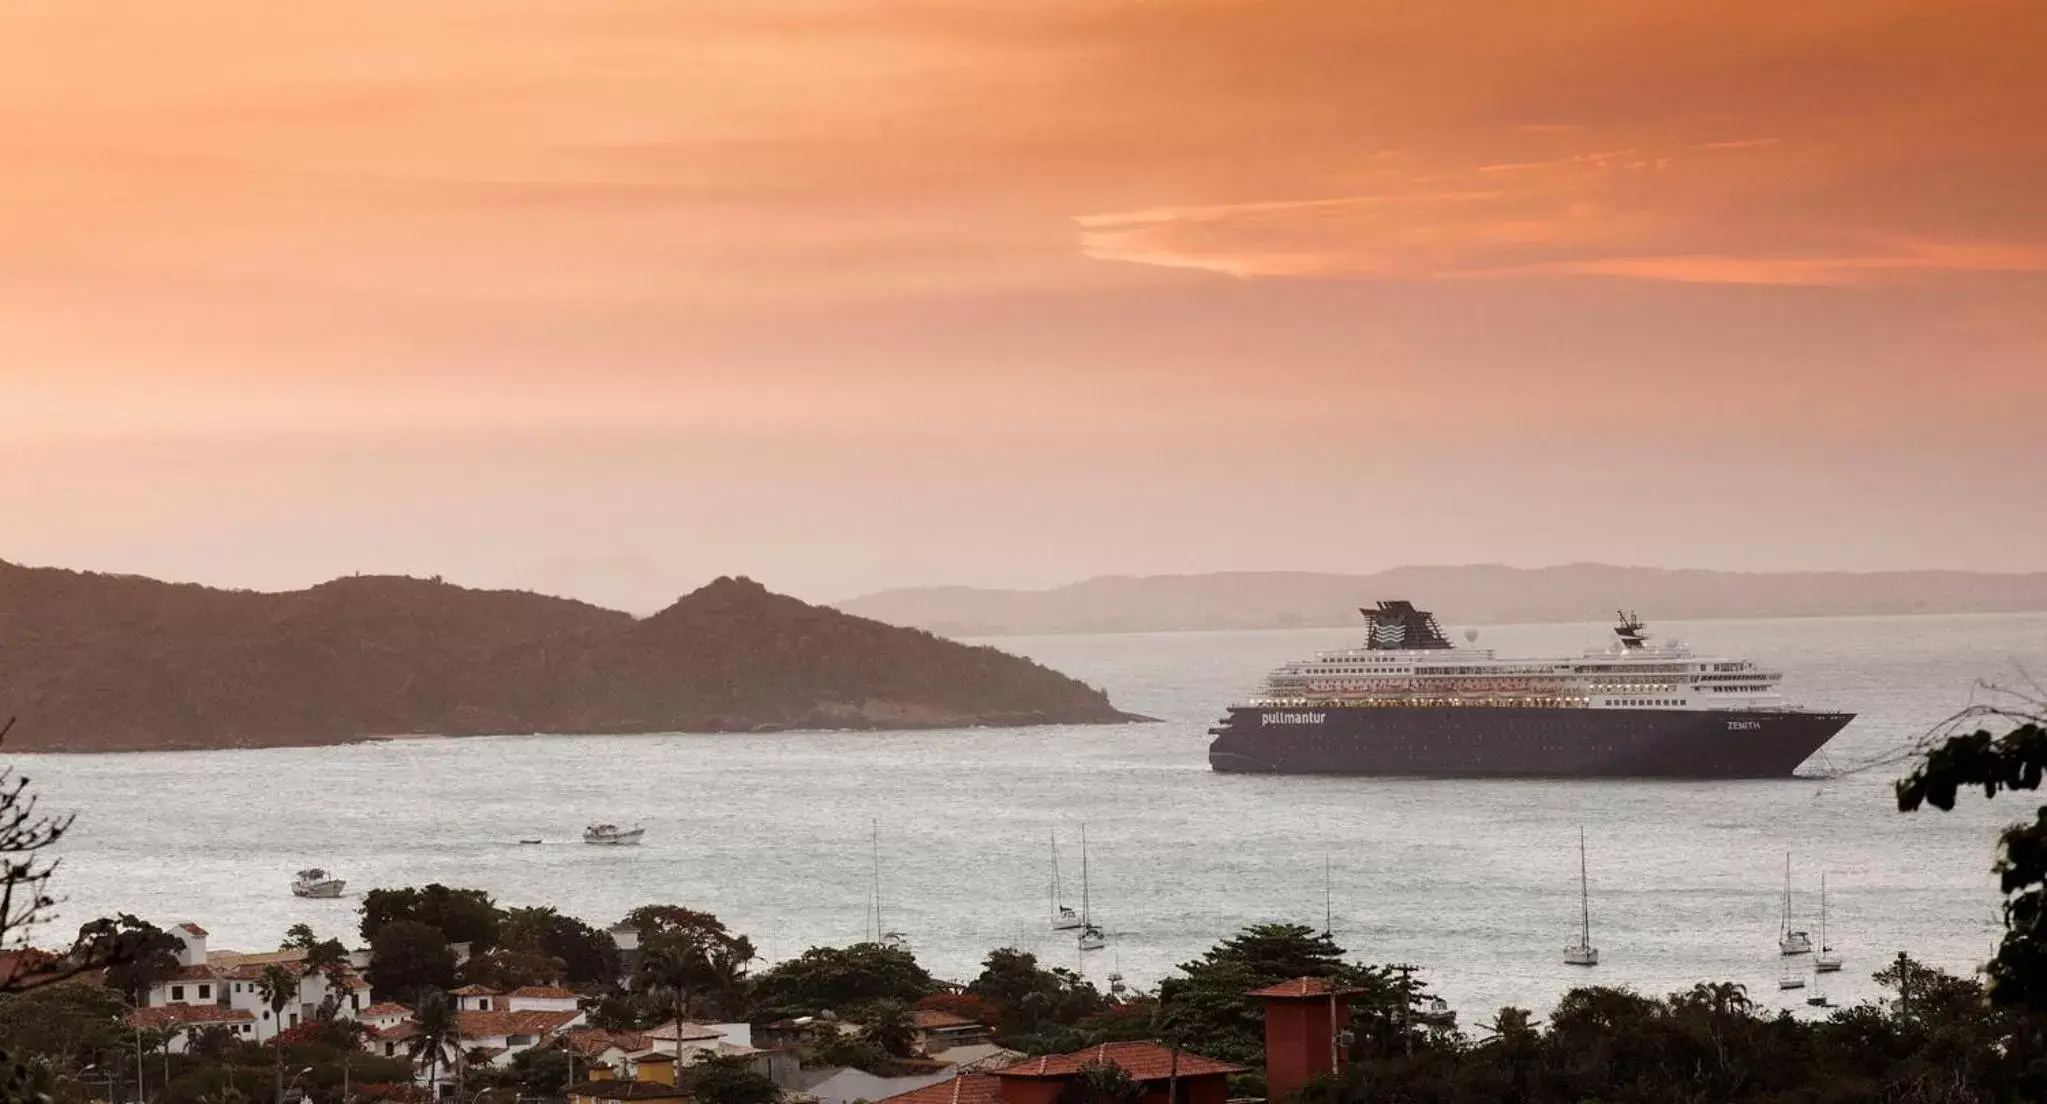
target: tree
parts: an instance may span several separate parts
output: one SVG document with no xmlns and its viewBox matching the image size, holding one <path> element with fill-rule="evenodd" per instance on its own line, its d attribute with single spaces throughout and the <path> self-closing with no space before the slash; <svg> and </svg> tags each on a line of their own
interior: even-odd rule
<svg viewBox="0 0 2047 1104">
<path fill-rule="evenodd" d="M 700 1104 L 774 1104 L 780 1098 L 780 1088 L 772 1079 L 758 1072 L 744 1059 L 714 1055 L 705 1057 L 689 1070 L 689 1079 L 694 1099 Z"/>
<path fill-rule="evenodd" d="M 1367 970 L 1342 961 L 1343 949 L 1305 924 L 1266 924 L 1249 927 L 1207 951 L 1201 959 L 1180 965 L 1181 976 L 1162 981 L 1159 992 L 1159 1027 L 1180 1045 L 1216 1059 L 1251 1065 L 1262 1063 L 1264 1032 L 1263 1005 L 1246 994 L 1255 989 L 1302 976 L 1329 977 L 1368 991 L 1352 1001 L 1354 1023 L 1367 1027 L 1397 1020 L 1385 1010 L 1409 999 L 1383 971 Z"/>
<path fill-rule="evenodd" d="M 412 1019 L 418 1031 L 408 1043 L 407 1054 L 416 1066 L 424 1058 L 429 1080 L 429 1100 L 439 1100 L 438 1077 L 451 1049 L 460 1044 L 460 1021 L 459 1012 L 447 994 L 436 990 L 426 992 L 420 996 Z"/>
<path fill-rule="evenodd" d="M 936 984 L 909 951 L 872 942 L 845 948 L 813 947 L 798 957 L 779 964 L 754 978 L 754 1002 L 763 1019 L 784 1015 L 813 1015 L 828 1009 L 851 1009 L 875 1000 L 892 999 L 912 1004 L 936 990 Z"/>
<path fill-rule="evenodd" d="M 285 1029 L 283 1010 L 298 998 L 300 979 L 299 975 L 280 965 L 274 963 L 264 967 L 254 983 L 254 988 L 269 1009 L 278 1038 L 273 1041 L 275 1084 L 275 1099 L 281 1101 L 283 1094 L 283 1063 L 284 1045 L 282 1034 Z"/>
<path fill-rule="evenodd" d="M 533 1047 L 520 1052 L 513 1057 L 511 1069 L 522 1095 L 542 1098 L 556 1098 L 561 1096 L 568 1083 L 570 1072 L 570 1061 L 567 1053 L 558 1047 Z"/>
<path fill-rule="evenodd" d="M 369 978 L 375 990 L 403 1003 L 414 1003 L 421 993 L 430 990 L 445 990 L 453 987 L 456 967 L 454 953 L 439 928 L 412 921 L 399 920 L 384 924 L 372 939 Z"/>
<path fill-rule="evenodd" d="M 178 969 L 183 943 L 178 938 L 148 922 L 127 914 L 95 920 L 81 927 L 77 941 L 80 945 L 118 947 L 120 961 L 106 970 L 103 981 L 108 987 L 126 995 L 136 1004 L 144 1003 L 152 986 Z"/>
<path fill-rule="evenodd" d="M 1951 811 L 1961 789 L 1981 787 L 1987 800 L 2002 791 L 2038 790 L 2047 772 L 2047 706 L 2031 702 L 2016 710 L 1994 709 L 1967 714 L 1971 717 L 1988 715 L 2017 724 L 2000 738 L 1986 729 L 1949 737 L 1927 752 L 1922 764 L 1897 784 L 1898 808 L 1909 813 L 1927 803 L 1943 811 Z M 2006 931 L 1997 953 L 1985 969 L 1992 1001 L 2047 1014 L 2047 806 L 2040 806 L 2031 822 L 2015 824 L 2001 835 L 1996 872 L 2000 875 Z"/>
<path fill-rule="evenodd" d="M 1089 1062 L 1081 1067 L 1074 1076 L 1061 1088 L 1057 1104 L 1138 1104 L 1143 1098 L 1143 1090 L 1125 1069 L 1112 1063 Z"/>
<path fill-rule="evenodd" d="M 989 1003 L 995 1012 L 997 1034 L 1008 1041 L 1042 1032 L 1051 1026 L 1069 1026 L 1102 1012 L 1108 1003 L 1097 989 L 1073 971 L 1063 968 L 1043 969 L 1034 955 L 1012 948 L 993 949 L 984 960 L 982 973 L 968 984 L 968 993 Z"/>
<path fill-rule="evenodd" d="M 101 1063 L 105 1056 L 120 1045 L 126 1006 L 116 991 L 107 987 L 76 983 L 42 986 L 25 992 L 0 996 L 0 1050 L 18 1056 L 43 1058 L 73 1069 Z"/>
<path fill-rule="evenodd" d="M 572 984 L 614 984 L 620 975 L 620 953 L 610 933 L 598 930 L 574 917 L 563 915 L 550 907 L 510 909 L 504 912 L 498 935 L 498 946 L 505 950 L 542 955 L 557 962 L 563 979 Z"/>
<path fill-rule="evenodd" d="M 884 999 L 869 1003 L 861 1014 L 864 1039 L 885 1054 L 898 1059 L 911 1057 L 915 1052 L 916 1028 L 909 1008 L 900 1000 Z"/>
<path fill-rule="evenodd" d="M 895 1060 L 860 1036 L 843 1032 L 837 1024 L 828 1021 L 817 1025 L 814 1039 L 803 1059 L 804 1066 L 844 1067 L 856 1069 L 881 1077 L 893 1076 L 898 1072 Z"/>
<path fill-rule="evenodd" d="M 642 967 L 649 956 L 667 952 L 693 964 L 689 988 L 691 997 L 706 996 L 712 999 L 720 1012 L 734 1013 L 750 964 L 757 955 L 749 938 L 733 933 L 712 914 L 670 905 L 647 905 L 634 909 L 623 922 L 640 932 Z"/>
<path fill-rule="evenodd" d="M 496 944 L 500 922 L 500 914 L 488 894 L 481 890 L 455 889 L 435 883 L 422 888 L 376 889 L 366 894 L 362 905 L 360 929 L 363 937 L 374 944 L 378 931 L 393 923 L 410 922 L 439 928 L 446 942 L 470 944 L 472 952 L 487 950 Z"/>
</svg>

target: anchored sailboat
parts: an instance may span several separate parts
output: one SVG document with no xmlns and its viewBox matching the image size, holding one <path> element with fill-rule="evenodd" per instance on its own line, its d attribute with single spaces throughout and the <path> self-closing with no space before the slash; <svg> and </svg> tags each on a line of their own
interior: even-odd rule
<svg viewBox="0 0 2047 1104">
<path fill-rule="evenodd" d="M 1587 870 L 1585 836 L 1581 826 L 1580 838 L 1581 864 L 1581 938 L 1575 946 L 1567 946 L 1564 951 L 1564 961 L 1567 965 L 1591 967 L 1599 963 L 1599 951 L 1590 944 L 1589 919 L 1589 880 Z"/>
<path fill-rule="evenodd" d="M 1052 931 L 1064 931 L 1080 929 L 1083 922 L 1079 914 L 1064 904 L 1059 873 L 1056 833 L 1056 828 L 1051 837 L 1051 917 L 1050 922 Z"/>
<path fill-rule="evenodd" d="M 883 927 L 878 827 L 878 819 L 874 821 L 872 842 L 873 862 L 870 941 L 891 950 L 908 950 L 908 941 L 902 932 Z"/>
<path fill-rule="evenodd" d="M 1828 936 L 1827 923 L 1827 905 L 1826 876 L 1823 872 L 1821 879 L 1820 900 L 1820 919 L 1819 926 L 1820 948 L 1814 959 L 1814 969 L 1816 973 L 1827 973 L 1841 971 L 1843 964 L 1842 956 L 1831 947 Z"/>
<path fill-rule="evenodd" d="M 1082 891 L 1079 934 L 1077 938 L 1077 948 L 1082 951 L 1098 950 L 1106 946 L 1106 936 L 1100 926 L 1093 921 L 1090 906 L 1088 859 L 1085 824 L 1081 829 Z"/>
<path fill-rule="evenodd" d="M 1792 956 L 1810 953 L 1813 949 L 1810 934 L 1803 930 L 1793 930 L 1792 924 L 1791 856 L 1787 851 L 1785 870 L 1785 883 L 1779 945 L 1781 955 Z M 1793 986 L 1780 986 L 1788 988 Z"/>
</svg>

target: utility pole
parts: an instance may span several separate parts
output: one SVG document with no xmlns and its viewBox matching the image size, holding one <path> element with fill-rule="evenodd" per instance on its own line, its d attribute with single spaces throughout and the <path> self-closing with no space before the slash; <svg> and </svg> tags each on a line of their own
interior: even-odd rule
<svg viewBox="0 0 2047 1104">
<path fill-rule="evenodd" d="M 1399 1028 L 1406 1054 L 1411 1058 L 1413 1051 L 1412 1036 L 1409 1030 L 1409 1014 L 1413 994 L 1411 976 L 1419 967 L 1403 963 L 1391 967 L 1401 978 L 1399 989 Z"/>
</svg>

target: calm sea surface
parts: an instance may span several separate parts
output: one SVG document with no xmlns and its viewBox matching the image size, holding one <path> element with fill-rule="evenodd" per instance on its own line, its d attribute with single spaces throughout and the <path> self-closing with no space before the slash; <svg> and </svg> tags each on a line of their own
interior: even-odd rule
<svg viewBox="0 0 2047 1104">
<path fill-rule="evenodd" d="M 878 822 L 883 918 L 938 976 L 969 979 L 987 948 L 1017 944 L 1101 980 L 1116 970 L 1143 987 L 1245 923 L 1282 920 L 1323 923 L 1325 858 L 1331 870 L 1337 939 L 1366 961 L 1409 962 L 1474 1025 L 1508 1002 L 1545 1010 L 1568 985 L 1596 981 L 1660 993 L 1703 980 L 1740 980 L 1767 1003 L 1780 1000 L 1775 947 L 1786 851 L 1792 852 L 1798 917 L 1815 923 L 1819 873 L 1829 874 L 1831 934 L 1848 967 L 1825 984 L 1837 1002 L 1875 995 L 1869 975 L 1899 950 L 1962 972 L 1987 959 L 1997 941 L 1999 900 L 1990 867 L 1997 828 L 2032 812 L 2027 801 L 1966 799 L 1956 813 L 1897 814 L 1888 787 L 1904 768 L 1769 783 L 1477 782 L 1238 776 L 1209 771 L 1204 727 L 1280 660 L 1355 642 L 1353 630 L 1283 632 L 1034 637 L 988 641 L 1107 688 L 1121 707 L 1166 719 L 1155 725 L 913 733 L 416 740 L 314 749 L 13 758 L 53 809 L 78 812 L 55 889 L 64 902 L 54 943 L 80 921 L 119 910 L 207 927 L 215 948 L 268 949 L 294 921 L 354 940 L 355 890 L 432 882 L 485 888 L 506 905 L 550 904 L 603 926 L 642 902 L 678 903 L 715 912 L 776 958 L 865 937 L 875 872 L 870 835 Z M 1839 767 L 1900 747 L 1981 695 L 1975 683 L 2047 675 L 2047 617 L 2028 615 L 1705 622 L 1651 627 L 1701 648 L 1784 666 L 1793 699 L 1861 715 L 1823 754 Z M 1111 945 L 1084 958 L 1048 929 L 1048 838 L 1058 832 L 1070 902 L 1078 906 L 1078 840 L 1087 826 L 1093 904 Z M 1506 654 L 1553 654 L 1605 643 L 1606 628 L 1593 624 L 1488 627 L 1478 642 Z M 1596 970 L 1571 970 L 1559 960 L 1578 923 L 1577 832 L 1589 837 Z M 349 879 L 351 899 L 302 902 L 287 893 L 292 872 L 314 864 Z M 581 827 L 597 819 L 646 825 L 643 847 L 611 850 L 578 843 Z"/>
</svg>

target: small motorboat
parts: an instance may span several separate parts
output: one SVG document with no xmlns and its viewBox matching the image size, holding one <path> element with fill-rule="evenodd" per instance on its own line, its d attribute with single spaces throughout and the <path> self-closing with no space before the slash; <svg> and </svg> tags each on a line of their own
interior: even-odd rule
<svg viewBox="0 0 2047 1104">
<path fill-rule="evenodd" d="M 346 885 L 344 880 L 332 877 L 322 868 L 310 868 L 299 871 L 291 887 L 293 895 L 303 898 L 332 899 L 341 897 Z"/>
<path fill-rule="evenodd" d="M 1778 986 L 1780 990 L 1802 989 L 1806 987 L 1807 981 L 1803 973 L 1799 972 L 1786 972 L 1779 977 Z"/>
<path fill-rule="evenodd" d="M 639 844 L 644 834 L 644 828 L 638 827 L 623 829 L 616 825 L 606 823 L 592 825 L 586 828 L 582 838 L 586 844 L 619 846 Z"/>
<path fill-rule="evenodd" d="M 522 845 L 537 845 L 543 843 L 543 839 L 533 838 L 531 839 L 521 839 L 517 842 Z"/>
</svg>

